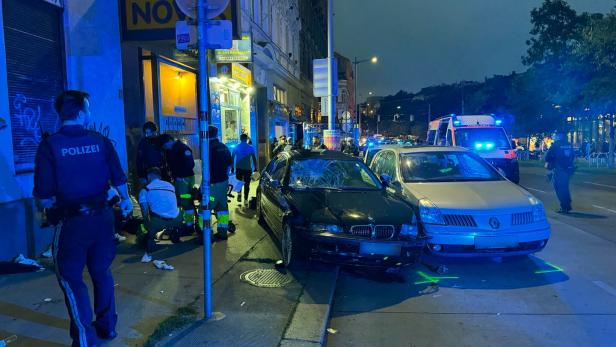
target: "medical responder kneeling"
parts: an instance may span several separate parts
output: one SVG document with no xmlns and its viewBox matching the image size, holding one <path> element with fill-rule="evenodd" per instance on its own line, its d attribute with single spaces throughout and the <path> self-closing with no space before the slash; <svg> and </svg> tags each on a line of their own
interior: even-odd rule
<svg viewBox="0 0 616 347">
<path fill-rule="evenodd" d="M 111 141 L 97 132 L 86 130 L 90 116 L 88 94 L 80 91 L 70 90 L 62 93 L 56 98 L 54 106 L 62 122 L 62 126 L 58 132 L 42 140 L 39 145 L 35 160 L 34 187 L 33 194 L 43 207 L 54 211 L 54 224 L 61 223 L 61 227 L 57 228 L 52 247 L 57 278 L 64 295 L 70 318 L 70 334 L 73 340 L 73 346 L 94 346 L 99 344 L 99 339 L 114 339 L 117 335 L 115 329 L 117 321 L 114 292 L 114 282 L 110 268 L 116 253 L 113 212 L 106 202 L 110 182 L 121 196 L 120 207 L 125 216 L 133 211 L 126 186 L 127 178 L 122 168 L 117 154 Z M 94 323 L 88 290 L 83 280 L 83 270 L 86 265 L 94 287 Z"/>
<path fill-rule="evenodd" d="M 175 229 L 178 230 L 183 226 L 183 218 L 177 205 L 176 192 L 174 186 L 170 183 L 161 179 L 161 170 L 155 166 L 147 170 L 147 183 L 139 194 L 139 204 L 141 208 L 143 218 L 142 231 L 138 238 L 138 241 L 146 251 L 141 261 L 146 263 L 152 261 L 152 256 L 149 254 L 154 251 L 155 244 L 154 237 L 165 230 Z M 163 261 L 158 260 L 154 262 L 155 266 L 160 269 L 169 270 L 174 268 Z"/>
</svg>

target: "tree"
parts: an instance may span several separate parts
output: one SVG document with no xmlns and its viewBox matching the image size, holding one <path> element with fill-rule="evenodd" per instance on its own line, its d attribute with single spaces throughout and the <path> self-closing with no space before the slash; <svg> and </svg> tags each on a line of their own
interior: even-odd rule
<svg viewBox="0 0 616 347">
<path fill-rule="evenodd" d="M 531 10 L 531 20 L 532 28 L 530 32 L 532 37 L 526 42 L 529 47 L 526 56 L 522 58 L 523 63 L 528 66 L 532 66 L 538 64 L 556 64 L 563 63 L 570 55 L 573 48 L 582 35 L 582 32 L 589 19 L 588 15 L 584 14 L 580 16 L 563 0 L 545 0 L 541 7 Z"/>
<path fill-rule="evenodd" d="M 616 10 L 604 17 L 593 16 L 587 28 L 584 30 L 582 40 L 576 51 L 576 53 L 581 61 L 587 62 L 592 69 L 593 77 L 585 86 L 581 93 L 581 97 L 584 102 L 594 110 L 601 113 L 610 115 L 609 150 L 609 160 L 610 166 L 614 166 L 614 157 L 615 137 L 614 120 L 616 108 Z"/>
</svg>

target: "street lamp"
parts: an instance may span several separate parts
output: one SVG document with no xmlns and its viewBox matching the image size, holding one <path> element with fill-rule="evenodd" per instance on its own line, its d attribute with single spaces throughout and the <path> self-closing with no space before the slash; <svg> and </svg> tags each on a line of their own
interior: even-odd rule
<svg viewBox="0 0 616 347">
<path fill-rule="evenodd" d="M 359 137 L 361 137 L 362 132 L 361 127 L 361 114 L 359 111 L 359 104 L 357 96 L 358 74 L 358 65 L 365 62 L 370 62 L 375 65 L 378 61 L 378 59 L 375 55 L 374 57 L 366 59 L 359 59 L 355 57 L 353 62 L 354 68 L 354 89 L 356 109 L 356 114 L 358 118 Z M 368 95 L 372 95 L 371 91 Z"/>
</svg>

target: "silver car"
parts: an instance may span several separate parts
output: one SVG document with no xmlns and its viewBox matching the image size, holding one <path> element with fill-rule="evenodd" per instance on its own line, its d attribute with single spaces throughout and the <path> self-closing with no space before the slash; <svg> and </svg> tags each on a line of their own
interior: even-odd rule
<svg viewBox="0 0 616 347">
<path fill-rule="evenodd" d="M 382 149 L 375 155 L 370 164 L 371 169 L 392 189 L 403 195 L 415 206 L 421 229 L 430 238 L 427 246 L 431 252 L 445 256 L 507 256 L 531 254 L 542 250 L 546 245 L 550 236 L 550 226 L 547 220 L 543 203 L 526 190 L 506 179 L 492 166 L 473 152 L 459 147 L 399 147 Z"/>
</svg>

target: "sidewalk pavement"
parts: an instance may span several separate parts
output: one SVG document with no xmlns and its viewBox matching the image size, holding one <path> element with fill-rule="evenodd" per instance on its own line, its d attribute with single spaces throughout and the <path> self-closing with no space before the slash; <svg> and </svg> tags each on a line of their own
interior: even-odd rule
<svg viewBox="0 0 616 347">
<path fill-rule="evenodd" d="M 240 273 L 255 269 L 272 269 L 281 255 L 269 234 L 257 223 L 253 212 L 238 206 L 234 200 L 230 205 L 231 218 L 237 225 L 237 232 L 230 236 L 228 241 L 212 244 L 213 310 L 221 312 L 227 317 L 217 322 L 203 322 L 203 255 L 202 248 L 186 238 L 179 244 L 165 244 L 153 255 L 154 259 L 163 259 L 176 268 L 172 271 L 157 270 L 152 263 L 144 264 L 139 261 L 143 253 L 135 246 L 133 236 L 118 247 L 118 254 L 112 266 L 116 287 L 116 301 L 119 318 L 117 328 L 119 335 L 109 346 L 175 345 L 278 346 L 290 322 L 307 279 L 322 276 L 331 282 L 331 286 L 321 290 L 333 290 L 332 271 L 328 266 L 317 266 L 317 270 L 288 274 L 293 280 L 282 288 L 259 288 L 240 281 Z M 48 269 L 42 272 L 2 276 L 0 280 L 0 339 L 16 334 L 18 340 L 8 346 L 55 346 L 70 345 L 68 317 L 62 294 L 56 280 L 52 265 L 43 261 Z M 329 307 L 324 295 L 315 293 L 314 297 L 319 298 L 319 304 Z M 321 315 L 308 318 L 325 322 L 327 318 L 321 309 Z M 91 289 L 89 276 L 85 275 L 86 281 Z M 183 326 L 184 330 L 172 331 Z"/>
</svg>

